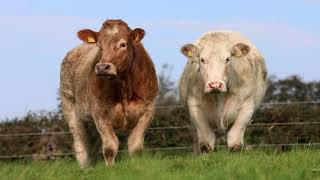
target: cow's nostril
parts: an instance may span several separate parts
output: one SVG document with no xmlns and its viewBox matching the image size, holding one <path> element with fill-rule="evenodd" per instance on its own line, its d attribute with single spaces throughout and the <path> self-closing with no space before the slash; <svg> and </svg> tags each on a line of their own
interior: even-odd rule
<svg viewBox="0 0 320 180">
<path fill-rule="evenodd" d="M 211 82 L 208 84 L 211 89 L 220 89 L 220 91 L 223 87 L 223 83 L 216 81 L 212 81 L 214 82 Z"/>
<path fill-rule="evenodd" d="M 103 65 L 99 64 L 97 66 L 96 64 L 96 69 L 99 71 L 103 69 Z"/>
<path fill-rule="evenodd" d="M 110 65 L 106 65 L 104 69 L 107 70 L 110 68 Z"/>
<path fill-rule="evenodd" d="M 210 89 L 211 88 L 215 88 L 215 84 L 212 82 L 210 83 L 209 84 Z"/>
</svg>

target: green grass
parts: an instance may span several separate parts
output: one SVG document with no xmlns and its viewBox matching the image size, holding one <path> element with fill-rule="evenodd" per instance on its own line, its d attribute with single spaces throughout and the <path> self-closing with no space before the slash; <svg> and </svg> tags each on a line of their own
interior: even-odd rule
<svg viewBox="0 0 320 180">
<path fill-rule="evenodd" d="M 112 179 L 162 179 L 166 180 L 177 179 L 181 179 L 185 180 L 190 179 L 234 179 L 238 180 L 243 179 L 300 179 L 320 179 L 320 150 L 308 150 L 295 150 L 283 153 L 277 153 L 273 151 L 266 151 L 258 150 L 233 154 L 225 151 L 219 151 L 197 157 L 192 156 L 190 153 L 172 154 L 161 153 L 151 154 L 144 154 L 140 157 L 133 158 L 129 158 L 125 155 L 122 155 L 118 158 L 115 166 L 111 168 L 106 167 L 102 160 L 93 168 L 81 169 L 74 159 L 66 159 L 54 161 L 40 162 L 26 160 L 22 161 L 4 162 L 0 162 L 0 178 L 9 180 L 22 179 Z"/>
</svg>

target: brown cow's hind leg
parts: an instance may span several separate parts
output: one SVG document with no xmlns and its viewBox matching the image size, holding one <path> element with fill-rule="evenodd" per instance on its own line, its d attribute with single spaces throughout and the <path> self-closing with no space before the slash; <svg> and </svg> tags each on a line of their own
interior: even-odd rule
<svg viewBox="0 0 320 180">
<path fill-rule="evenodd" d="M 88 143 L 88 139 L 87 135 L 83 122 L 72 122 L 70 121 L 69 123 L 70 129 L 72 133 L 73 137 L 75 153 L 76 153 L 76 158 L 78 161 L 81 167 L 87 167 L 92 165 L 92 161 L 89 155 Z"/>
<path fill-rule="evenodd" d="M 92 162 L 89 155 L 88 150 L 88 139 L 86 130 L 83 122 L 78 118 L 77 117 L 75 110 L 73 106 L 70 106 L 66 107 L 66 102 L 63 102 L 62 105 L 64 112 L 64 116 L 68 123 L 71 132 L 73 137 L 73 144 L 75 152 L 76 159 L 77 159 L 81 167 L 86 167 L 90 166 Z"/>
</svg>

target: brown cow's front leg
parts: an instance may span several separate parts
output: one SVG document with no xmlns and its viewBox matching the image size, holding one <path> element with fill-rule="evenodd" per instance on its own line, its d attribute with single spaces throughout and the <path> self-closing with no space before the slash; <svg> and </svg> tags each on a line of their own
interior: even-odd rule
<svg viewBox="0 0 320 180">
<path fill-rule="evenodd" d="M 145 133 L 150 124 L 151 121 L 154 113 L 154 104 L 152 103 L 149 105 L 148 105 L 146 110 L 142 116 L 140 117 L 138 122 L 131 132 L 131 133 L 128 138 L 128 151 L 130 156 L 131 156 L 142 150 L 143 148 L 144 139 Z"/>
<path fill-rule="evenodd" d="M 94 117 L 95 123 L 101 137 L 102 143 L 102 152 L 107 165 L 108 166 L 113 166 L 115 161 L 115 158 L 118 152 L 119 146 L 119 141 L 110 123 L 110 121 L 108 117 L 102 113 L 94 113 Z"/>
</svg>

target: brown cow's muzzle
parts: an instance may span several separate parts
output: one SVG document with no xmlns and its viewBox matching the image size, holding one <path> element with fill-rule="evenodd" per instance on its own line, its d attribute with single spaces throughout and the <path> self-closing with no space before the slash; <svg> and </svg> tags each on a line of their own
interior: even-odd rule
<svg viewBox="0 0 320 180">
<path fill-rule="evenodd" d="M 95 67 L 95 71 L 97 75 L 97 76 L 102 77 L 108 79 L 114 79 L 116 77 L 117 73 L 116 66 L 114 64 L 110 63 L 98 63 L 98 65 L 97 63 Z"/>
</svg>

